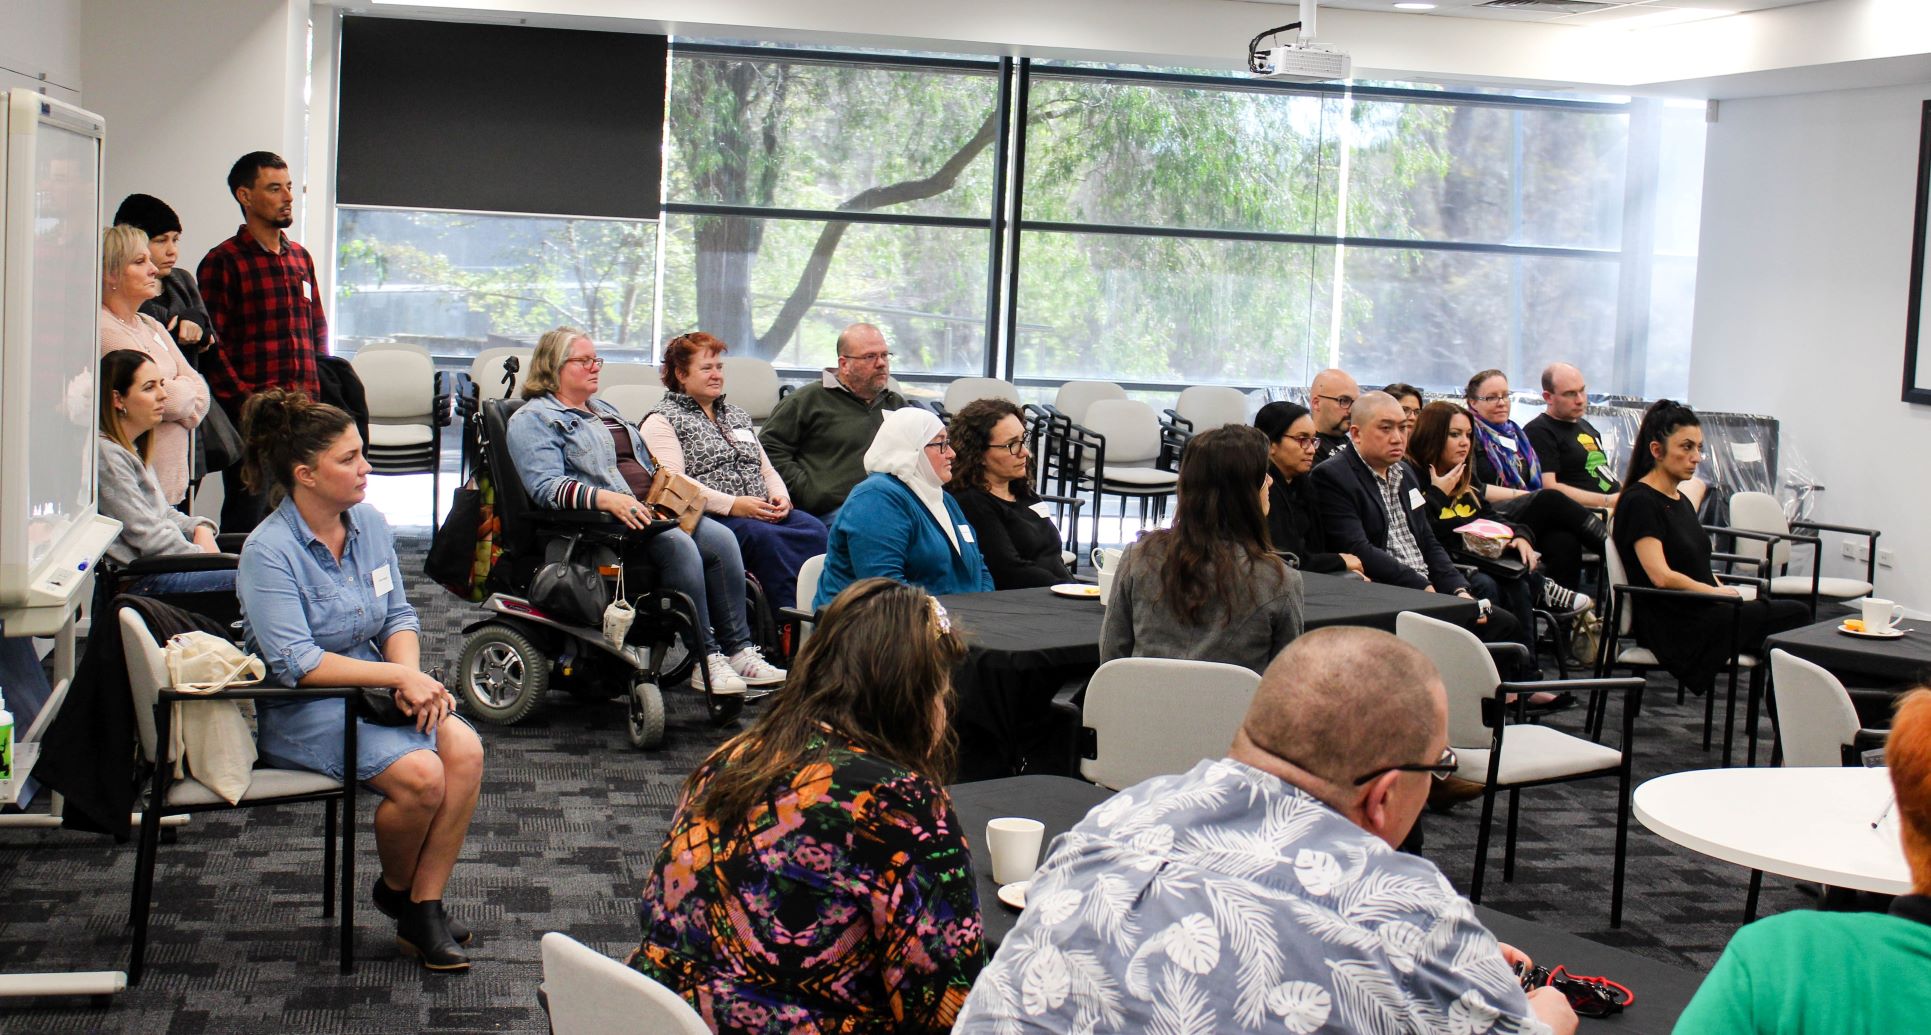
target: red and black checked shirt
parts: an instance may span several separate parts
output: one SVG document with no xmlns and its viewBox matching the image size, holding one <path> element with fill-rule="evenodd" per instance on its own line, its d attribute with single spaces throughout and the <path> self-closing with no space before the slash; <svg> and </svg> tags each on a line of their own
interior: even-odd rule
<svg viewBox="0 0 1931 1035">
<path fill-rule="evenodd" d="M 312 259 L 305 248 L 282 235 L 282 252 L 276 255 L 263 248 L 243 225 L 237 235 L 216 246 L 202 259 L 196 274 L 220 345 L 204 359 L 204 372 L 216 397 L 235 408 L 252 393 L 271 387 L 299 388 L 320 399 L 317 358 L 326 352 L 327 327 Z"/>
</svg>

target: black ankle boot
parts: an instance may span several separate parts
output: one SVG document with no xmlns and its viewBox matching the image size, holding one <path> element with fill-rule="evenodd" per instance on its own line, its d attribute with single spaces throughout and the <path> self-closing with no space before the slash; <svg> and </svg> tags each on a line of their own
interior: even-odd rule
<svg viewBox="0 0 1931 1035">
<path fill-rule="evenodd" d="M 400 921 L 410 905 L 408 892 L 391 889 L 379 873 L 373 889 L 371 898 L 379 911 L 389 918 Z M 469 945 L 474 933 L 454 918 L 444 915 L 452 938 L 458 945 Z"/>
<path fill-rule="evenodd" d="M 425 967 L 433 971 L 452 971 L 469 969 L 470 961 L 451 936 L 440 899 L 409 903 L 408 909 L 398 923 L 397 942 L 405 954 L 420 957 Z"/>
<path fill-rule="evenodd" d="M 1585 538 L 1592 543 L 1601 543 L 1607 538 L 1607 530 L 1606 526 L 1600 517 L 1591 511 L 1584 525 Z"/>
</svg>

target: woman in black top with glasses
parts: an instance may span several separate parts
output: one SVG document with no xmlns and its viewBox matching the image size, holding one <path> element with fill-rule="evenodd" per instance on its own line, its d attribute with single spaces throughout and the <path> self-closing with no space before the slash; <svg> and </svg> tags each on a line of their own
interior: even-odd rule
<svg viewBox="0 0 1931 1035">
<path fill-rule="evenodd" d="M 1292 554 L 1303 571 L 1335 574 L 1362 573 L 1361 561 L 1355 555 L 1329 551 L 1309 482 L 1304 476 L 1312 469 L 1320 443 L 1310 411 L 1296 402 L 1280 401 L 1265 404 L 1256 415 L 1253 423 L 1267 436 L 1270 465 L 1269 508 L 1266 516 L 1271 546 L 1276 551 Z"/>
<path fill-rule="evenodd" d="M 1047 516 L 1048 506 L 1031 487 L 1030 455 L 1024 422 L 1018 405 L 1004 399 L 981 399 L 964 406 L 954 417 L 947 432 L 955 452 L 951 481 L 946 486 L 966 516 L 979 540 L 978 545 L 998 590 L 1047 586 L 1072 581 L 1062 558 L 1061 534 Z"/>
</svg>

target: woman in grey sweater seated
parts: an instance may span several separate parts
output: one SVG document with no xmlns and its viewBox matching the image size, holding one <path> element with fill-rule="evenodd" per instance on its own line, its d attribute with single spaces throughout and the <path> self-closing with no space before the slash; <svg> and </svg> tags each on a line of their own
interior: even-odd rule
<svg viewBox="0 0 1931 1035">
<path fill-rule="evenodd" d="M 1266 522 L 1270 473 L 1266 436 L 1254 426 L 1228 425 L 1203 433 L 1190 442 L 1180 460 L 1177 502 L 1173 527 L 1148 533 L 1125 551 L 1110 596 L 1100 642 L 1101 661 L 1139 655 L 1237 664 L 1259 672 L 1303 630 L 1303 576 L 1271 551 Z"/>
<path fill-rule="evenodd" d="M 149 463 L 154 429 L 163 423 L 167 390 L 157 367 L 145 353 L 127 348 L 106 353 L 100 368 L 98 463 L 100 512 L 123 523 L 121 534 L 106 549 L 108 559 L 120 565 L 155 557 L 218 552 L 213 521 L 184 514 L 167 503 Z M 235 572 L 231 569 L 157 573 L 144 576 L 125 588 L 125 592 L 152 595 L 234 591 Z"/>
</svg>

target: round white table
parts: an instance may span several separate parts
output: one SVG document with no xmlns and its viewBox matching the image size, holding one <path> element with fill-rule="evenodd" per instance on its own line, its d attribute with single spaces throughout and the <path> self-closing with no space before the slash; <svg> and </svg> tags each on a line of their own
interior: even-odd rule
<svg viewBox="0 0 1931 1035">
<path fill-rule="evenodd" d="M 1633 792 L 1633 813 L 1647 828 L 1676 843 L 1718 859 L 1754 869 L 1832 886 L 1887 894 L 1908 894 L 1913 889 L 1899 838 L 1899 822 L 1895 808 L 1885 811 L 1893 796 L 1887 770 L 1880 768 L 1796 768 L 1712 769 L 1671 774 L 1647 781 Z"/>
</svg>

